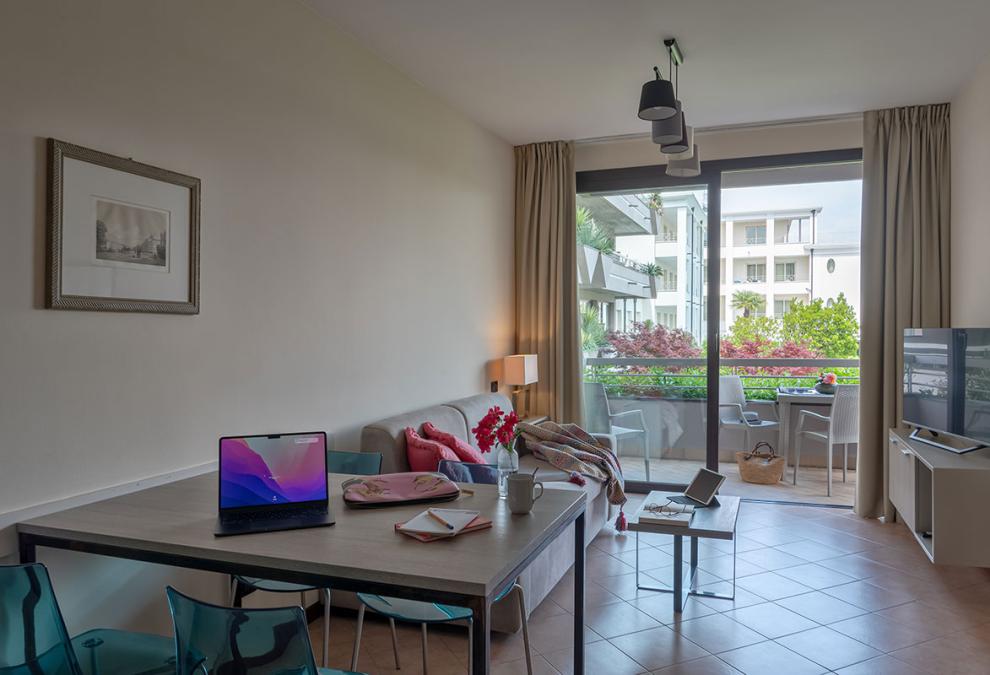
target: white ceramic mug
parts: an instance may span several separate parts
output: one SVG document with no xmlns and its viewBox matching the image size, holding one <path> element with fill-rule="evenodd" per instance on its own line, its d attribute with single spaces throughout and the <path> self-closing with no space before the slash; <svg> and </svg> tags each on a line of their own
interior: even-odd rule
<svg viewBox="0 0 990 675">
<path fill-rule="evenodd" d="M 514 514 L 528 514 L 532 509 L 535 501 L 543 496 L 543 484 L 536 481 L 533 474 L 525 473 L 516 473 L 507 477 L 507 500 L 510 511 Z M 536 488 L 540 489 L 536 495 Z"/>
</svg>

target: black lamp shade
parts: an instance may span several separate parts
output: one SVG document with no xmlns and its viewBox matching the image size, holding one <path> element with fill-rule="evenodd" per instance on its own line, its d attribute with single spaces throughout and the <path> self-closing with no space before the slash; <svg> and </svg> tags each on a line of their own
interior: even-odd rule
<svg viewBox="0 0 990 675">
<path fill-rule="evenodd" d="M 676 102 L 677 113 L 669 118 L 662 120 L 656 120 L 651 122 L 652 128 L 651 138 L 653 143 L 661 146 L 681 140 L 683 123 L 682 107 L 681 100 Z"/>
<path fill-rule="evenodd" d="M 677 113 L 676 100 L 673 87 L 670 81 L 659 79 L 647 81 L 642 87 L 638 115 L 641 120 L 652 121 L 663 120 L 673 116 Z"/>
<path fill-rule="evenodd" d="M 688 134 L 685 115 L 682 113 L 680 117 L 681 126 L 679 135 L 677 139 L 671 142 L 661 145 L 661 152 L 665 154 L 678 154 L 691 149 L 691 143 Z"/>
</svg>

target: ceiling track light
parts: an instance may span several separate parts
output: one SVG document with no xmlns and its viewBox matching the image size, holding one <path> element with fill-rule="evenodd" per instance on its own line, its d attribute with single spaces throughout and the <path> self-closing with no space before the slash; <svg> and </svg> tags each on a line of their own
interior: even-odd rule
<svg viewBox="0 0 990 675">
<path fill-rule="evenodd" d="M 657 78 L 643 85 L 640 102 L 640 118 L 651 122 L 651 139 L 669 159 L 668 170 L 669 175 L 697 176 L 700 170 L 697 159 L 697 147 L 694 142 L 693 128 L 686 123 L 686 116 L 682 102 L 679 98 L 679 67 L 684 63 L 684 55 L 675 38 L 663 39 L 663 44 L 668 54 L 668 80 L 663 80 L 658 67 L 653 67 Z"/>
<path fill-rule="evenodd" d="M 654 66 L 655 79 L 645 82 L 642 87 L 638 114 L 639 118 L 648 121 L 664 120 L 675 115 L 677 111 L 674 89 L 671 81 L 663 79 L 658 66 Z"/>
</svg>

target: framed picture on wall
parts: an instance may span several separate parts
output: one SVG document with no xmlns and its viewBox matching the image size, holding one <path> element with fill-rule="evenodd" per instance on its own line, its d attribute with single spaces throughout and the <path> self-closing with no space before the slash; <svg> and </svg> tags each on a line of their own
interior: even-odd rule
<svg viewBox="0 0 990 675">
<path fill-rule="evenodd" d="M 199 261 L 200 179 L 50 138 L 48 143 L 47 306 L 54 309 L 187 314 L 199 313 Z"/>
</svg>

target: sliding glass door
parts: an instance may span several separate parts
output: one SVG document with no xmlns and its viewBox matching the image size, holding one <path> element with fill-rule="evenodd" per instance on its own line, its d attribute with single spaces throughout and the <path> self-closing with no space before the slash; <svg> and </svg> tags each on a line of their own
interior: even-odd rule
<svg viewBox="0 0 990 675">
<path fill-rule="evenodd" d="M 591 431 L 612 433 L 618 440 L 624 473 L 632 491 L 683 488 L 702 465 L 728 476 L 723 492 L 758 498 L 837 503 L 815 484 L 824 481 L 823 451 L 810 436 L 795 488 L 790 481 L 760 492 L 740 476 L 735 455 L 765 439 L 777 453 L 793 453 L 801 409 L 827 415 L 828 410 L 782 394 L 784 390 L 811 387 L 821 371 L 834 371 L 845 384 L 858 381 L 858 326 L 842 320 L 858 313 L 858 239 L 860 150 L 706 162 L 696 179 L 669 178 L 661 166 L 578 173 L 577 207 L 579 296 L 582 328 L 585 424 Z M 846 332 L 820 328 L 816 322 L 824 316 Z M 739 424 L 733 424 L 728 413 L 739 397 Z M 850 496 L 849 481 L 833 492 Z M 854 468 L 854 449 L 847 469 Z"/>
</svg>

